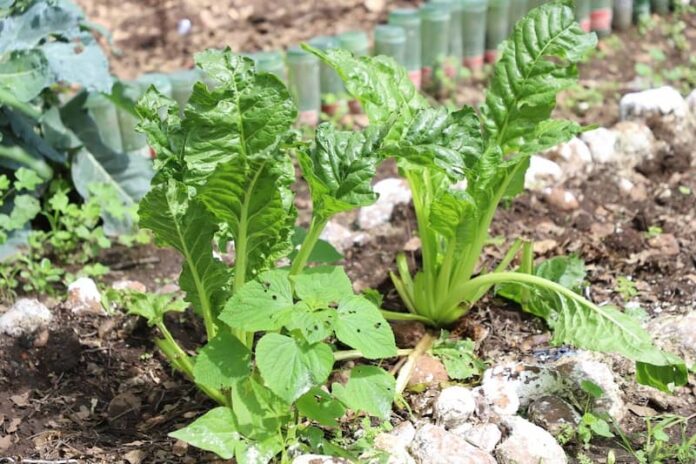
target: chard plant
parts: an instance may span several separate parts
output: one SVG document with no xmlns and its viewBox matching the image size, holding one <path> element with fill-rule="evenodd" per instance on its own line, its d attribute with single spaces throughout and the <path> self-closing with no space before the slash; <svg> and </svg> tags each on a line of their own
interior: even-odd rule
<svg viewBox="0 0 696 464">
<path fill-rule="evenodd" d="M 638 362 L 638 380 L 665 389 L 685 382 L 683 362 L 655 348 L 638 323 L 615 308 L 597 306 L 577 294 L 578 268 L 568 259 L 533 267 L 530 245 L 517 240 L 496 268 L 488 272 L 477 267 L 497 205 L 521 191 L 530 154 L 564 141 L 582 129 L 572 122 L 549 120 L 557 91 L 573 83 L 576 62 L 596 44 L 595 36 L 584 34 L 574 22 L 572 9 L 560 4 L 547 4 L 535 10 L 517 25 L 512 39 L 506 42 L 480 116 L 470 106 L 457 111 L 431 107 L 412 85 L 405 71 L 388 57 L 358 58 L 340 50 L 321 52 L 308 47 L 341 75 L 349 92 L 360 101 L 370 119 L 370 126 L 361 132 L 341 131 L 329 122 L 319 126 L 311 143 L 299 140 L 292 126 L 298 113 L 286 88 L 273 74 L 255 72 L 252 60 L 234 55 L 228 50 L 211 50 L 196 55 L 197 65 L 213 84 L 197 83 L 181 117 L 176 103 L 151 88 L 137 105 L 141 129 L 158 155 L 151 190 L 139 204 L 140 226 L 151 230 L 158 244 L 175 248 L 182 255 L 183 267 L 179 282 L 186 301 L 203 321 L 208 341 L 194 353 L 184 350 L 168 329 L 165 313 L 184 310 L 184 305 L 165 299 L 141 299 L 129 308 L 159 330 L 158 347 L 176 368 L 218 405 L 172 436 L 240 463 L 288 462 L 291 448 L 299 450 L 338 425 L 346 410 L 387 420 L 393 400 L 404 383 L 379 366 L 380 359 L 409 354 L 408 367 L 436 338 L 427 335 L 414 350 L 398 350 L 386 319 L 414 319 L 441 329 L 464 315 L 492 287 L 521 303 L 523 309 L 544 318 L 555 333 L 554 342 L 623 354 Z M 355 294 L 342 267 L 325 265 L 310 267 L 321 232 L 333 215 L 376 201 L 371 185 L 378 162 L 393 156 L 412 189 L 423 256 L 421 269 L 412 274 L 404 256 L 398 259 L 398 273 L 392 277 L 409 313 L 382 311 L 368 298 Z M 308 185 L 313 205 L 311 224 L 300 246 L 293 250 L 292 237 L 296 216 L 291 188 L 295 180 L 293 154 Z M 464 361 L 455 375 L 463 379 L 482 368 L 470 357 L 471 348 L 454 343 L 435 347 L 453 364 Z M 325 386 L 337 361 L 357 358 L 368 360 L 350 370 L 347 381 Z M 224 249 L 234 243 L 234 264 L 230 267 L 215 257 L 216 248 Z M 513 271 L 509 267 L 521 252 L 521 266 Z M 467 190 L 453 188 L 466 180 Z M 291 256 L 289 267 L 278 265 Z"/>
<path fill-rule="evenodd" d="M 649 335 L 634 318 L 609 305 L 599 306 L 582 297 L 568 282 L 576 282 L 576 275 L 585 273 L 574 260 L 558 259 L 534 268 L 531 244 L 517 239 L 494 270 L 481 268 L 481 257 L 496 210 L 501 201 L 513 198 L 522 191 L 531 155 L 558 144 L 581 132 L 584 128 L 573 122 L 551 118 L 558 92 L 573 85 L 577 76 L 577 63 L 596 46 L 596 35 L 584 33 L 574 19 L 572 8 L 560 1 L 534 9 L 516 25 L 511 37 L 502 44 L 498 61 L 479 112 L 468 106 L 452 112 L 444 108 L 432 108 L 415 90 L 403 71 L 384 58 L 355 57 L 342 50 L 321 51 L 308 48 L 336 70 L 345 82 L 347 91 L 360 101 L 372 125 L 390 126 L 379 153 L 396 159 L 400 172 L 410 185 L 422 248 L 420 268 L 412 273 L 405 255 L 397 257 L 397 272 L 392 275 L 394 285 L 410 314 L 426 320 L 434 327 L 445 327 L 465 315 L 490 290 L 496 288 L 505 296 L 519 302 L 524 310 L 544 319 L 553 332 L 553 344 L 568 344 L 591 350 L 617 353 L 636 361 L 637 381 L 668 391 L 686 382 L 686 368 L 682 360 L 655 347 Z M 519 255 L 520 266 L 516 268 L 510 266 Z M 424 343 L 419 349 L 427 350 L 430 344 Z"/>
</svg>

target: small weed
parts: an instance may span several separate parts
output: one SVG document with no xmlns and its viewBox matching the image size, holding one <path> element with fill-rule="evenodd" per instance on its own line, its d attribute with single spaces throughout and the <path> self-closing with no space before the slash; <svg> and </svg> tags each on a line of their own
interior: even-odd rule
<svg viewBox="0 0 696 464">
<path fill-rule="evenodd" d="M 616 290 L 621 296 L 624 301 L 628 301 L 638 295 L 638 291 L 635 282 L 628 277 L 621 276 L 616 279 Z"/>
</svg>

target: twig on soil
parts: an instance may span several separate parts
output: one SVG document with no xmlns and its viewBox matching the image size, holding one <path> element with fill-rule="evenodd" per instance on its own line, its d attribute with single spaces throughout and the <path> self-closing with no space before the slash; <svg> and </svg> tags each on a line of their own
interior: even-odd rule
<svg viewBox="0 0 696 464">
<path fill-rule="evenodd" d="M 121 270 L 131 268 L 139 265 L 148 264 L 153 264 L 158 263 L 161 261 L 159 257 L 145 257 L 145 258 L 117 263 L 110 265 L 111 270 Z"/>
<path fill-rule="evenodd" d="M 428 350 L 432 345 L 436 338 L 431 333 L 426 333 L 421 339 L 409 355 L 406 362 L 399 372 L 396 382 L 396 394 L 400 395 L 405 389 L 411 376 L 418 358 Z"/>
</svg>

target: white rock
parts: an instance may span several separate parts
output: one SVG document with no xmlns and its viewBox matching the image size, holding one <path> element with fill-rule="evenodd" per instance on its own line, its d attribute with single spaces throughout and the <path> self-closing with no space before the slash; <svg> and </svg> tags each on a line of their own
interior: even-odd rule
<svg viewBox="0 0 696 464">
<path fill-rule="evenodd" d="M 692 311 L 685 315 L 665 315 L 657 317 L 648 324 L 648 331 L 653 335 L 656 344 L 666 350 L 674 353 L 682 357 L 688 366 L 696 365 L 696 311 Z"/>
<path fill-rule="evenodd" d="M 294 460 L 293 458 L 292 464 L 350 464 L 350 461 L 342 458 L 335 457 L 323 455 L 309 454 L 297 456 Z"/>
<path fill-rule="evenodd" d="M 427 424 L 418 430 L 410 448 L 412 455 L 419 464 L 497 464 L 492 455 L 472 445 L 463 439 L 441 427 L 430 424 Z"/>
<path fill-rule="evenodd" d="M 678 117 L 686 117 L 688 110 L 688 106 L 686 101 L 677 90 L 669 86 L 664 86 L 659 88 L 651 89 L 640 92 L 625 94 L 620 101 L 620 119 L 623 120 L 645 118 L 651 116 L 673 114 Z"/>
<path fill-rule="evenodd" d="M 475 400 L 471 391 L 467 388 L 459 386 L 453 386 L 443 389 L 437 399 L 435 405 L 435 417 L 439 424 L 447 428 L 454 428 L 466 422 L 475 409 Z"/>
<path fill-rule="evenodd" d="M 387 178 L 376 183 L 373 188 L 380 195 L 375 204 L 360 209 L 358 217 L 358 224 L 361 229 L 371 229 L 389 222 L 395 206 L 399 204 L 405 204 L 410 202 L 412 197 L 411 192 L 406 181 L 398 178 Z"/>
<path fill-rule="evenodd" d="M 52 318 L 52 314 L 47 307 L 36 299 L 31 299 L 23 298 L 16 301 L 12 307 L 6 312 L 0 316 L 0 333 L 15 337 L 29 335 L 48 325 Z"/>
<path fill-rule="evenodd" d="M 564 170 L 575 172 L 587 170 L 592 164 L 593 159 L 589 148 L 586 143 L 577 137 L 573 137 L 572 139 L 555 147 L 548 150 L 548 156 L 554 161 L 560 162 L 563 166 Z"/>
<path fill-rule="evenodd" d="M 494 413 L 502 416 L 513 415 L 517 412 L 520 406 L 520 400 L 514 383 L 505 381 L 490 381 L 482 383 L 482 390 L 484 397 Z"/>
<path fill-rule="evenodd" d="M 616 162 L 618 157 L 618 153 L 616 149 L 617 139 L 617 134 L 606 128 L 600 128 L 585 132 L 580 136 L 589 148 L 593 160 L 597 163 L 605 163 Z"/>
<path fill-rule="evenodd" d="M 525 175 L 525 187 L 531 190 L 541 190 L 549 186 L 557 183 L 562 179 L 563 173 L 561 167 L 556 163 L 544 157 L 536 155 L 532 155 L 530 159 L 530 165 Z"/>
<path fill-rule="evenodd" d="M 339 251 L 343 252 L 353 246 L 353 232 L 349 229 L 334 220 L 330 220 L 322 232 L 320 238 L 327 241 Z"/>
<path fill-rule="evenodd" d="M 519 363 L 510 363 L 491 367 L 484 372 L 482 383 L 482 388 L 484 392 L 506 391 L 504 385 L 512 385 L 521 407 L 527 407 L 529 403 L 540 396 L 563 390 L 563 383 L 560 374 L 552 368 Z"/>
<path fill-rule="evenodd" d="M 693 115 L 696 115 L 696 89 L 689 94 L 689 95 L 686 100 L 688 105 L 689 109 Z"/>
<path fill-rule="evenodd" d="M 622 167 L 630 168 L 645 160 L 653 158 L 656 148 L 656 142 L 653 134 L 649 127 L 642 123 L 634 121 L 623 121 L 616 124 L 611 130 L 617 135 L 616 148 L 618 155 L 621 159 Z"/>
<path fill-rule="evenodd" d="M 603 395 L 592 402 L 592 411 L 604 412 L 619 421 L 625 416 L 626 409 L 619 386 L 615 381 L 613 372 L 607 364 L 594 359 L 590 353 L 581 352 L 575 356 L 562 358 L 555 366 L 562 376 L 567 388 L 577 397 L 587 396 L 582 392 L 581 385 L 582 381 L 590 381 L 602 389 Z"/>
<path fill-rule="evenodd" d="M 496 449 L 495 453 L 499 464 L 564 464 L 568 462 L 562 447 L 557 443 L 553 436 L 541 428 L 518 416 L 511 416 L 503 419 L 504 424 L 510 429 L 510 435 Z"/>
<path fill-rule="evenodd" d="M 487 452 L 492 452 L 500 441 L 502 436 L 502 434 L 498 426 L 492 423 L 481 424 L 476 425 L 463 432 L 460 436 L 473 445 Z"/>
<path fill-rule="evenodd" d="M 95 283 L 91 278 L 86 277 L 82 277 L 68 285 L 68 298 L 67 303 L 71 310 L 75 314 L 84 314 L 88 313 L 97 314 L 104 314 L 104 310 L 101 304 L 101 295 Z"/>
<path fill-rule="evenodd" d="M 415 464 L 415 459 L 408 453 L 408 448 L 415 436 L 416 432 L 415 427 L 407 421 L 400 424 L 388 433 L 380 433 L 375 437 L 374 446 L 376 449 L 384 451 L 388 453 L 389 457 L 386 464 Z"/>
</svg>

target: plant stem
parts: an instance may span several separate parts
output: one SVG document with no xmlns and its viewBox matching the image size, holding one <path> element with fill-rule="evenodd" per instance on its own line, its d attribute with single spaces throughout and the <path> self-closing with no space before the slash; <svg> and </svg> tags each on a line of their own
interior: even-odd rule
<svg viewBox="0 0 696 464">
<path fill-rule="evenodd" d="M 422 322 L 428 325 L 434 325 L 433 321 L 424 316 L 418 314 L 399 312 L 385 310 L 381 309 L 380 311 L 384 317 L 388 320 L 397 321 L 415 321 Z"/>
<path fill-rule="evenodd" d="M 346 350 L 342 351 L 338 351 L 334 352 L 334 361 L 342 361 L 355 359 L 364 358 L 364 356 L 360 351 L 356 350 Z M 406 356 L 413 352 L 414 349 L 398 349 L 395 357 L 399 357 Z"/>
<path fill-rule="evenodd" d="M 193 364 L 189 356 L 180 346 L 168 330 L 164 322 L 159 322 L 157 326 L 164 338 L 158 345 L 173 365 L 179 368 L 190 380 L 195 382 L 193 371 Z M 211 399 L 222 405 L 228 405 L 225 396 L 219 391 L 197 383 L 196 385 Z"/>
<path fill-rule="evenodd" d="M 0 102 L 3 102 L 9 106 L 21 112 L 27 116 L 35 120 L 39 120 L 43 114 L 31 105 L 27 103 L 21 101 L 16 98 L 12 93 L 0 88 Z"/>
<path fill-rule="evenodd" d="M 291 264 L 290 275 L 296 275 L 302 272 L 307 263 L 308 259 L 328 221 L 328 218 L 320 218 L 316 216 L 313 217 L 307 234 L 302 244 L 298 253 Z"/>
<path fill-rule="evenodd" d="M 436 338 L 431 333 L 426 333 L 411 352 L 408 356 L 408 358 L 406 362 L 399 372 L 396 382 L 395 395 L 400 395 L 405 389 L 411 376 L 418 358 L 428 350 L 429 350 Z"/>
<path fill-rule="evenodd" d="M 0 145 L 0 158 L 4 158 L 23 165 L 36 172 L 42 179 L 47 180 L 51 179 L 53 176 L 53 169 L 42 159 L 36 158 L 19 146 L 11 146 Z"/>
</svg>

